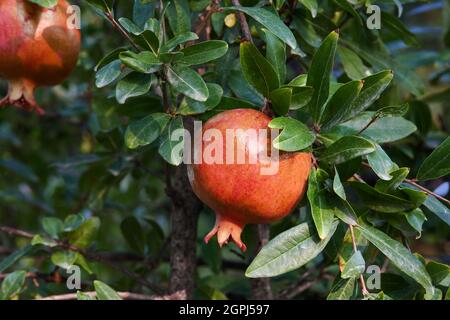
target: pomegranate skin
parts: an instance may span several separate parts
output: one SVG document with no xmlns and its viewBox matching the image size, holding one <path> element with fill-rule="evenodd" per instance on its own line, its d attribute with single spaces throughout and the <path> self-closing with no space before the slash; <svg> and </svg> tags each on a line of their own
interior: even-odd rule
<svg viewBox="0 0 450 320">
<path fill-rule="evenodd" d="M 270 223 L 279 220 L 290 213 L 304 195 L 311 166 L 311 154 L 302 152 L 288 153 L 280 153 L 279 159 L 258 159 L 257 163 L 231 164 L 225 164 L 225 156 L 230 150 L 230 145 L 227 152 L 226 129 L 267 129 L 271 118 L 261 112 L 250 109 L 236 109 L 220 113 L 207 121 L 203 126 L 203 134 L 206 130 L 213 129 L 219 130 L 224 138 L 223 148 L 224 156 L 224 164 L 208 163 L 193 164 L 188 166 L 188 174 L 190 182 L 195 193 L 203 202 L 216 212 L 216 223 L 211 232 L 204 238 L 207 243 L 216 233 L 220 247 L 231 239 L 238 247 L 245 251 L 246 247 L 239 237 L 246 224 Z M 235 153 L 237 148 L 245 148 L 246 155 L 250 157 L 251 153 L 262 152 L 269 155 L 272 149 L 271 141 L 268 137 L 265 141 L 258 141 L 257 148 L 250 146 L 248 140 L 235 139 Z M 263 175 L 261 169 L 273 165 L 276 160 L 279 169 L 272 175 Z M 205 150 L 213 141 L 204 141 L 201 149 L 202 155 Z M 196 154 L 200 150 L 194 150 Z"/>
<path fill-rule="evenodd" d="M 0 106 L 9 104 L 31 110 L 36 110 L 39 114 L 44 112 L 34 101 L 34 88 L 42 86 L 54 86 L 64 81 L 70 74 L 76 65 L 80 48 L 80 31 L 75 28 L 68 28 L 69 17 L 67 12 L 69 5 L 67 1 L 61 0 L 52 8 L 47 9 L 24 0 L 1 0 L 0 5 L 0 77 L 8 80 L 9 84 L 8 96 L 0 102 Z"/>
</svg>

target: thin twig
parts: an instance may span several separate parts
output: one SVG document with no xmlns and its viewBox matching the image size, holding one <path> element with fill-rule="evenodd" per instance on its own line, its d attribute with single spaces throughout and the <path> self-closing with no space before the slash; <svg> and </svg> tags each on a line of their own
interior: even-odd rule
<svg viewBox="0 0 450 320">
<path fill-rule="evenodd" d="M 406 182 L 414 186 L 428 194 L 433 196 L 438 199 L 444 202 L 449 205 L 450 205 L 450 200 L 447 199 L 426 188 L 415 182 L 415 180 L 411 179 L 405 179 Z"/>
<path fill-rule="evenodd" d="M 238 12 L 238 15 L 242 32 L 245 40 L 248 41 L 253 42 L 249 26 L 244 13 L 240 12 Z M 239 1 L 240 0 L 232 0 L 232 4 L 236 7 L 240 7 L 241 5 Z"/>
<path fill-rule="evenodd" d="M 141 294 L 129 292 L 117 292 L 120 297 L 125 300 L 182 300 L 184 296 L 184 292 L 177 292 L 173 294 L 169 295 L 159 296 L 152 296 Z M 67 294 L 56 295 L 35 299 L 38 300 L 57 300 L 61 301 L 68 300 L 77 300 L 77 293 L 71 293 Z M 83 292 L 84 295 L 88 295 L 90 297 L 96 297 L 96 291 L 91 291 L 89 292 Z"/>
<path fill-rule="evenodd" d="M 106 18 L 107 18 L 110 22 L 126 39 L 133 47 L 134 49 L 139 50 L 139 48 L 127 32 L 114 17 L 113 13 L 110 11 L 109 11 L 105 13 Z"/>
</svg>

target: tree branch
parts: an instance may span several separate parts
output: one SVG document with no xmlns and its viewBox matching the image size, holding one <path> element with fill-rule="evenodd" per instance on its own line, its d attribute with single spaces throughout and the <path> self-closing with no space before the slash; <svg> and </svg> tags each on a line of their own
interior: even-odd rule
<svg viewBox="0 0 450 320">
<path fill-rule="evenodd" d="M 259 300 L 273 300 L 273 294 L 271 286 L 270 278 L 256 278 L 251 280 L 251 293 L 252 299 Z M 264 245 L 266 245 L 269 240 L 270 236 L 270 226 L 265 224 L 257 224 L 256 227 L 256 236 L 258 241 L 258 245 L 255 251 L 255 256 L 260 250 Z"/>
<path fill-rule="evenodd" d="M 249 26 L 244 13 L 240 12 L 238 12 L 238 15 L 242 32 L 245 40 L 252 42 L 253 42 Z M 232 4 L 236 7 L 240 7 L 241 5 L 239 1 L 240 0 L 232 0 Z"/>
<path fill-rule="evenodd" d="M 183 292 L 177 292 L 173 294 L 169 295 L 157 296 L 152 296 L 141 294 L 130 292 L 117 292 L 120 297 L 125 300 L 182 300 L 186 298 Z M 60 301 L 69 300 L 77 300 L 77 293 L 72 293 L 68 294 L 55 295 L 36 299 L 37 300 L 56 300 Z M 95 291 L 88 292 L 82 292 L 86 295 L 93 297 L 97 295 Z"/>
</svg>

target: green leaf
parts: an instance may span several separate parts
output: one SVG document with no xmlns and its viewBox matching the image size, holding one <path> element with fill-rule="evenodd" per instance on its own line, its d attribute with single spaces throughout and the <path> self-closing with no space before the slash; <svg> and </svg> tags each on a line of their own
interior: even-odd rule
<svg viewBox="0 0 450 320">
<path fill-rule="evenodd" d="M 293 96 L 292 94 L 290 109 L 292 110 L 296 110 L 301 108 L 307 105 L 310 101 L 312 97 L 314 90 L 312 87 L 302 86 L 295 86 L 290 84 L 286 86 L 293 88 Z"/>
<path fill-rule="evenodd" d="M 435 179 L 446 175 L 450 173 L 450 137 L 447 137 L 424 161 L 419 169 L 417 176 L 418 180 L 426 180 Z"/>
<path fill-rule="evenodd" d="M 332 72 L 339 34 L 337 32 L 333 31 L 326 37 L 317 51 L 314 55 L 311 64 L 308 74 L 307 83 L 305 84 L 314 88 L 314 92 L 311 100 L 309 104 L 309 109 L 314 121 L 318 123 L 320 120 L 325 103 L 327 101 L 329 94 L 331 72 Z"/>
<path fill-rule="evenodd" d="M 135 251 L 140 254 L 145 254 L 145 236 L 141 225 L 137 219 L 133 216 L 129 216 L 123 220 L 120 226 L 122 233 L 126 240 L 129 246 Z"/>
<path fill-rule="evenodd" d="M 228 9 L 241 11 L 250 16 L 255 20 L 261 24 L 268 30 L 293 49 L 293 53 L 303 55 L 292 32 L 286 25 L 278 16 L 271 12 L 265 9 L 256 7 L 244 7 L 233 7 L 223 8 L 226 10 Z"/>
<path fill-rule="evenodd" d="M 84 217 L 80 214 L 71 214 L 66 217 L 64 221 L 64 231 L 66 232 L 70 232 L 80 227 L 84 220 Z"/>
<path fill-rule="evenodd" d="M 345 72 L 351 80 L 358 80 L 366 77 L 371 74 L 370 70 L 364 63 L 360 58 L 354 51 L 343 46 L 338 46 L 337 51 Z M 347 0 L 338 0 L 343 2 L 347 2 Z"/>
<path fill-rule="evenodd" d="M 376 183 L 375 187 L 378 191 L 382 192 L 387 193 L 396 189 L 404 180 L 408 175 L 409 173 L 409 168 L 400 168 L 389 173 L 393 177 L 389 180 L 378 180 Z"/>
<path fill-rule="evenodd" d="M 211 41 L 206 41 L 186 47 L 180 51 L 185 55 L 178 61 L 187 65 L 197 65 L 206 63 L 219 58 L 226 54 L 228 49 L 228 45 L 225 41 L 217 40 L 209 40 Z"/>
<path fill-rule="evenodd" d="M 281 87 L 270 92 L 269 96 L 272 104 L 272 108 L 278 116 L 279 115 L 285 115 L 289 110 L 290 104 L 291 106 L 292 93 L 293 89 L 288 87 Z"/>
<path fill-rule="evenodd" d="M 383 23 L 383 27 L 390 31 L 394 34 L 406 44 L 412 46 L 418 46 L 419 44 L 417 39 L 415 35 L 404 25 L 400 19 L 396 17 L 385 11 L 381 11 L 381 19 Z"/>
<path fill-rule="evenodd" d="M 408 103 L 404 103 L 404 104 L 392 106 L 389 106 L 378 109 L 373 116 L 375 118 L 379 118 L 387 116 L 399 116 L 399 117 L 403 116 L 407 113 L 409 108 L 409 104 Z"/>
<path fill-rule="evenodd" d="M 290 152 L 302 150 L 308 147 L 313 143 L 315 139 L 314 134 L 310 131 L 308 127 L 299 121 L 295 119 L 286 117 L 279 117 L 272 120 L 269 124 L 269 128 L 276 129 L 282 129 L 281 133 L 273 140 L 273 146 L 277 149 Z"/>
<path fill-rule="evenodd" d="M 339 174 L 335 166 L 335 175 L 333 181 L 333 191 L 334 191 L 336 195 L 338 195 L 341 199 L 346 200 L 346 196 L 344 188 L 340 179 Z"/>
<path fill-rule="evenodd" d="M 191 31 L 191 14 L 188 1 L 184 0 L 172 0 L 170 5 L 166 5 L 167 11 L 167 16 L 169 23 L 171 29 L 174 34 L 177 35 Z"/>
<path fill-rule="evenodd" d="M 312 17 L 315 18 L 317 15 L 318 9 L 318 5 L 317 0 L 300 0 L 299 2 L 307 8 L 310 12 Z"/>
<path fill-rule="evenodd" d="M 420 208 L 417 208 L 413 210 L 405 213 L 405 215 L 406 219 L 410 226 L 414 228 L 418 233 L 418 236 L 415 238 L 420 238 L 422 230 L 422 226 L 423 224 L 427 219 L 423 212 Z"/>
<path fill-rule="evenodd" d="M 426 266 L 427 271 L 430 275 L 434 284 L 448 287 L 450 284 L 450 268 L 448 265 L 434 261 L 429 261 Z"/>
<path fill-rule="evenodd" d="M 273 67 L 259 51 L 253 43 L 249 42 L 242 42 L 240 46 L 240 61 L 244 77 L 250 85 L 263 95 L 268 98 L 271 91 L 277 89 L 279 86 L 279 82 L 277 74 Z"/>
<path fill-rule="evenodd" d="M 278 76 L 280 85 L 284 83 L 286 78 L 286 47 L 284 43 L 270 31 L 264 28 L 261 30 L 265 33 L 266 49 L 266 56 L 267 60 L 271 63 L 275 70 Z"/>
<path fill-rule="evenodd" d="M 37 4 L 42 7 L 47 8 L 51 8 L 55 6 L 58 2 L 58 0 L 27 0 L 30 2 Z"/>
<path fill-rule="evenodd" d="M 79 248 L 85 248 L 89 246 L 95 238 L 99 229 L 100 225 L 100 219 L 97 217 L 91 217 L 82 223 L 79 228 L 73 231 L 68 234 L 68 239 L 70 243 Z"/>
<path fill-rule="evenodd" d="M 412 278 L 425 288 L 428 295 L 434 295 L 434 288 L 431 279 L 424 266 L 416 256 L 415 256 L 399 242 L 391 238 L 386 234 L 372 227 L 366 225 L 362 225 L 358 227 L 364 236 L 370 242 L 380 250 L 397 268 L 407 275 Z"/>
<path fill-rule="evenodd" d="M 150 90 L 152 83 L 152 79 L 151 75 L 142 74 L 141 73 L 134 72 L 129 74 L 118 82 L 116 89 L 116 99 L 120 104 L 124 104 L 128 98 L 139 96 L 146 94 Z"/>
<path fill-rule="evenodd" d="M 182 117 L 173 118 L 162 134 L 162 141 L 159 148 L 159 153 L 163 158 L 166 161 L 170 164 L 177 166 L 180 165 L 183 159 L 183 155 L 182 153 L 184 145 L 184 130 Z"/>
<path fill-rule="evenodd" d="M 120 52 L 119 57 L 123 64 L 135 71 L 142 73 L 149 74 L 158 71 L 162 63 L 159 60 L 155 54 L 149 51 L 139 52 L 141 53 L 137 54 L 131 51 Z"/>
<path fill-rule="evenodd" d="M 313 168 L 310 173 L 309 177 L 307 195 L 310 204 L 312 217 L 318 233 L 320 239 L 325 239 L 328 235 L 333 227 L 334 215 L 334 207 L 330 203 L 325 189 L 321 188 L 320 184 L 317 177 L 316 169 Z"/>
<path fill-rule="evenodd" d="M 450 209 L 443 204 L 433 196 L 429 195 L 427 198 L 424 202 L 423 205 L 448 225 L 450 226 Z"/>
<path fill-rule="evenodd" d="M 0 295 L 1 300 L 7 300 L 19 294 L 23 287 L 25 283 L 26 277 L 26 272 L 24 271 L 16 271 L 14 272 L 9 274 L 3 281 L 1 286 Z"/>
<path fill-rule="evenodd" d="M 364 85 L 359 95 L 352 103 L 349 109 L 350 112 L 346 120 L 352 118 L 368 108 L 376 101 L 388 86 L 393 78 L 393 74 L 391 70 L 386 70 L 380 72 L 373 75 L 368 76 L 363 79 Z"/>
<path fill-rule="evenodd" d="M 119 78 L 122 72 L 121 67 L 122 64 L 120 60 L 114 60 L 101 68 L 95 75 L 96 83 L 97 88 L 102 88 L 110 84 Z"/>
<path fill-rule="evenodd" d="M 221 86 L 217 84 L 211 83 L 207 83 L 207 87 L 208 89 L 209 95 L 208 99 L 204 102 L 200 102 L 189 98 L 184 99 L 180 105 L 179 109 L 178 109 L 177 113 L 181 115 L 191 115 L 200 114 L 213 109 L 220 103 L 223 94 L 223 90 Z"/>
<path fill-rule="evenodd" d="M 345 223 L 349 225 L 357 225 L 357 217 L 355 212 L 349 202 L 341 198 L 335 197 L 330 197 L 329 202 L 330 200 L 331 204 L 334 208 L 334 213 L 336 217 L 337 217 Z"/>
<path fill-rule="evenodd" d="M 367 126 L 373 119 L 373 112 L 365 112 L 354 118 L 335 127 L 326 133 L 336 136 L 357 135 L 363 128 L 367 127 L 361 134 L 379 144 L 388 143 L 402 139 L 408 136 L 417 130 L 417 127 L 411 122 L 401 117 L 387 117 L 379 119 L 374 122 L 368 127 Z"/>
<path fill-rule="evenodd" d="M 408 211 L 412 210 L 420 206 L 424 202 L 423 194 L 421 194 L 421 198 L 417 198 L 417 199 L 413 196 L 409 197 L 410 194 L 404 193 L 406 199 L 400 197 L 385 193 L 381 192 L 365 183 L 353 181 L 349 183 L 352 188 L 356 190 L 359 196 L 364 203 L 365 206 L 376 211 L 387 213 L 394 213 Z"/>
<path fill-rule="evenodd" d="M 179 66 L 168 67 L 167 72 L 167 78 L 169 82 L 175 90 L 195 100 L 200 101 L 207 101 L 209 94 L 206 84 L 200 75 L 196 72 L 188 67 L 179 65 Z"/>
<path fill-rule="evenodd" d="M 42 220 L 42 225 L 45 232 L 52 237 L 57 238 L 60 233 L 63 232 L 64 228 L 64 223 L 59 218 L 53 217 L 44 217 Z"/>
<path fill-rule="evenodd" d="M 379 144 L 375 144 L 376 150 L 373 152 L 366 155 L 367 159 L 370 166 L 377 175 L 380 178 L 384 180 L 391 180 L 392 178 L 390 173 L 399 168 L 389 157 Z"/>
<path fill-rule="evenodd" d="M 333 287 L 327 297 L 327 300 L 349 300 L 353 297 L 355 289 L 355 279 L 351 278 L 347 279 L 339 279 Z"/>
<path fill-rule="evenodd" d="M 96 280 L 94 282 L 94 286 L 96 293 L 97 299 L 100 300 L 122 300 L 122 298 L 120 297 L 116 291 L 106 284 L 100 281 Z"/>
<path fill-rule="evenodd" d="M 349 160 L 375 151 L 375 145 L 370 141 L 364 138 L 356 136 L 345 136 L 332 144 L 320 155 L 320 160 L 328 163 L 339 164 L 345 162 Z"/>
<path fill-rule="evenodd" d="M 55 247 L 57 244 L 55 240 L 44 237 L 38 234 L 37 234 L 32 238 L 31 243 L 31 245 L 35 246 L 36 245 L 43 245 L 49 247 Z"/>
<path fill-rule="evenodd" d="M 97 300 L 96 298 L 88 294 L 84 293 L 80 291 L 77 291 L 77 300 Z"/>
<path fill-rule="evenodd" d="M 149 115 L 142 119 L 131 122 L 127 129 L 125 133 L 125 142 L 128 148 L 133 149 L 142 146 L 148 145 L 154 141 L 159 137 L 170 120 L 171 116 L 166 113 L 154 113 Z"/>
<path fill-rule="evenodd" d="M 331 128 L 347 119 L 351 111 L 352 103 L 360 92 L 363 86 L 363 81 L 351 81 L 339 87 L 339 88 L 328 101 L 324 107 L 323 113 L 321 119 L 319 123 L 324 130 Z"/>
<path fill-rule="evenodd" d="M 321 240 L 313 233 L 314 228 L 305 223 L 303 223 L 279 234 L 266 245 L 261 250 L 252 262 L 246 271 L 245 275 L 250 278 L 271 277 L 279 275 L 299 268 L 317 256 L 325 247 L 336 230 L 338 224 L 337 219 L 333 224 L 333 226 L 328 235 L 325 239 Z"/>
<path fill-rule="evenodd" d="M 67 269 L 75 265 L 75 263 L 77 259 L 77 254 L 76 252 L 68 251 L 59 251 L 57 252 L 56 252 L 51 255 L 51 259 L 52 263 L 64 269 Z"/>
<path fill-rule="evenodd" d="M 160 51 L 161 52 L 163 53 L 172 51 L 175 48 L 179 45 L 189 41 L 193 41 L 199 39 L 197 35 L 195 33 L 191 32 L 188 32 L 177 35 L 171 39 L 161 46 Z"/>
<path fill-rule="evenodd" d="M 23 247 L 15 251 L 7 257 L 2 259 L 0 263 L 0 273 L 4 272 L 6 270 L 11 266 L 29 253 L 31 252 L 32 246 L 31 244 L 28 244 Z"/>
<path fill-rule="evenodd" d="M 357 21 L 361 26 L 365 26 L 364 22 L 363 22 L 361 17 L 357 11 L 356 11 L 351 2 L 350 2 L 346 0 L 334 0 L 335 3 L 345 11 L 352 15 Z"/>
<path fill-rule="evenodd" d="M 355 279 L 359 277 L 365 270 L 365 261 L 360 251 L 356 251 L 346 263 L 342 271 L 341 277 L 344 279 L 352 278 Z"/>
</svg>

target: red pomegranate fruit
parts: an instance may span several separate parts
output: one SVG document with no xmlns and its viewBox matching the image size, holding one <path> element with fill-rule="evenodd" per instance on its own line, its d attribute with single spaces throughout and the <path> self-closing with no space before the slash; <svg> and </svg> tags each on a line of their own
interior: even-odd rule
<svg viewBox="0 0 450 320">
<path fill-rule="evenodd" d="M 311 154 L 304 152 L 285 153 L 280 152 L 278 157 L 254 157 L 258 154 L 271 155 L 273 151 L 270 130 L 267 126 L 272 119 L 260 111 L 249 109 L 236 109 L 223 112 L 209 119 L 203 126 L 203 144 L 201 148 L 194 149 L 194 157 L 202 160 L 188 166 L 188 176 L 193 189 L 197 196 L 216 212 L 216 222 L 214 228 L 208 233 L 204 239 L 206 243 L 216 234 L 220 247 L 231 239 L 242 251 L 246 251 L 246 246 L 241 240 L 241 232 L 246 224 L 271 223 L 284 217 L 290 213 L 303 196 L 311 166 Z M 255 140 L 253 135 L 226 135 L 230 128 L 232 132 L 238 130 L 245 133 L 249 129 L 257 130 L 266 129 L 267 134 L 262 134 L 264 138 Z M 222 162 L 204 161 L 206 155 L 217 151 L 211 151 L 213 144 L 224 152 L 218 158 L 222 157 Z M 232 158 L 236 161 L 239 148 L 245 153 L 246 159 L 245 163 L 232 163 L 225 158 L 232 152 Z M 213 138 L 207 140 L 206 135 L 207 131 L 216 133 L 220 132 L 223 139 L 222 145 L 217 143 Z M 272 167 L 278 170 L 269 170 L 262 174 L 263 170 Z M 258 161 L 249 161 L 256 158 Z"/>
<path fill-rule="evenodd" d="M 40 115 L 44 112 L 36 103 L 34 97 L 34 91 L 36 87 L 57 85 L 67 78 L 77 63 L 80 47 L 80 31 L 70 25 L 71 18 L 68 12 L 69 4 L 66 0 L 61 0 L 52 8 L 44 8 L 25 0 L 0 0 L 0 78 L 8 80 L 9 86 L 8 95 L 0 102 L 0 106 L 11 105 L 29 110 L 36 110 Z"/>
</svg>

